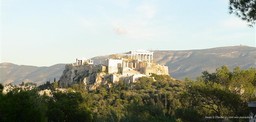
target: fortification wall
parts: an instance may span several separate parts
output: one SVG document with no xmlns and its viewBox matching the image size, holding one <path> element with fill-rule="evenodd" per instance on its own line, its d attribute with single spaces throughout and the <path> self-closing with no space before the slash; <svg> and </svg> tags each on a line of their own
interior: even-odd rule
<svg viewBox="0 0 256 122">
<path fill-rule="evenodd" d="M 168 67 L 166 66 L 161 65 L 157 64 L 152 64 L 147 66 L 143 68 L 141 69 L 143 70 L 141 70 L 143 74 L 148 75 L 152 74 L 153 72 L 153 74 L 162 75 L 169 75 Z"/>
</svg>

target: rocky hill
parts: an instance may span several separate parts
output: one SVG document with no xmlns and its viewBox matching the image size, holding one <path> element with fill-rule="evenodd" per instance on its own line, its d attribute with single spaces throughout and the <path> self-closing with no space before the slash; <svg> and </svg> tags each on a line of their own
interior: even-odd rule
<svg viewBox="0 0 256 122">
<path fill-rule="evenodd" d="M 217 68 L 223 65 L 227 65 L 231 69 L 238 66 L 244 69 L 251 67 L 256 67 L 256 47 L 240 46 L 233 46 L 231 47 L 224 47 L 208 49 L 196 50 L 185 50 L 181 51 L 169 50 L 158 50 L 154 51 L 154 61 L 160 64 L 169 66 L 169 71 L 172 77 L 183 80 L 186 77 L 191 78 L 195 78 L 200 75 L 202 71 L 208 70 L 210 72 L 214 71 Z M 48 67 L 37 67 L 33 66 L 17 65 L 9 63 L 0 63 L 0 83 L 8 83 L 12 82 L 17 84 L 23 81 L 33 81 L 37 83 L 42 83 L 48 80 L 53 81 L 54 78 L 59 79 L 65 68 L 65 64 L 59 64 Z M 98 56 L 93 58 L 95 63 L 100 63 L 109 56 Z"/>
</svg>

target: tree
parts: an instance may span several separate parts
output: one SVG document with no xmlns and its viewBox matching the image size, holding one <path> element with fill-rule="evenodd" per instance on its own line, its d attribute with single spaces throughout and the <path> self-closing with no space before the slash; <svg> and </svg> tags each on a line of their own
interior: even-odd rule
<svg viewBox="0 0 256 122">
<path fill-rule="evenodd" d="M 0 95 L 2 92 L 4 87 L 1 83 L 0 86 Z"/>
<path fill-rule="evenodd" d="M 193 119 L 197 119 L 192 121 L 203 121 L 204 117 L 207 116 L 245 116 L 248 114 L 247 107 L 247 102 L 242 101 L 240 95 L 236 94 L 233 93 L 220 84 L 215 83 L 211 84 L 206 83 L 198 81 L 196 82 L 191 82 L 187 84 L 186 89 L 187 91 L 182 94 L 181 94 L 180 98 L 182 105 L 182 107 L 176 111 L 176 116 L 182 120 L 186 121 Z M 190 115 L 192 114 L 193 116 Z"/>
<path fill-rule="evenodd" d="M 87 108 L 86 106 L 81 105 L 83 101 L 83 99 L 80 93 L 75 93 L 77 92 L 71 93 L 73 92 L 67 93 L 60 93 L 58 92 L 53 94 L 53 98 L 50 99 L 48 103 L 48 111 L 47 113 L 48 117 L 48 121 L 78 121 L 76 122 L 85 121 L 92 121 L 92 117 L 90 112 Z"/>
<path fill-rule="evenodd" d="M 230 80 L 230 72 L 227 66 L 223 66 L 221 67 L 216 69 L 216 71 L 217 83 L 219 83 L 226 86 L 229 84 Z"/>
<path fill-rule="evenodd" d="M 154 103 L 146 103 L 142 104 L 138 103 L 131 103 L 131 104 L 127 106 L 127 113 L 126 118 L 122 121 L 129 121 L 133 122 L 137 121 L 141 122 L 145 121 L 146 122 L 174 122 L 175 120 L 175 118 L 169 115 L 167 115 L 163 112 L 164 106 L 159 100 L 158 102 Z"/>
<path fill-rule="evenodd" d="M 229 11 L 230 9 L 230 14 L 234 14 L 236 15 L 243 20 L 247 21 L 249 24 L 250 22 L 249 26 L 253 26 L 254 23 L 255 25 L 256 19 L 256 0 L 230 0 Z"/>
<path fill-rule="evenodd" d="M 33 121 L 46 121 L 47 119 L 46 113 L 47 109 L 47 107 L 40 97 L 36 91 L 32 90 L 33 91 L 19 91 L 21 92 L 16 91 L 12 91 L 6 94 L 7 95 L 0 96 L 0 121 L 21 121 L 19 122 L 26 121 L 24 122 Z"/>
<path fill-rule="evenodd" d="M 217 83 L 227 86 L 229 84 L 230 80 L 231 73 L 230 72 L 227 66 L 223 66 L 221 67 L 216 69 L 216 72 L 212 73 L 207 72 L 209 71 L 203 71 L 202 73 L 202 77 L 201 75 L 202 80 L 206 83 Z"/>
</svg>

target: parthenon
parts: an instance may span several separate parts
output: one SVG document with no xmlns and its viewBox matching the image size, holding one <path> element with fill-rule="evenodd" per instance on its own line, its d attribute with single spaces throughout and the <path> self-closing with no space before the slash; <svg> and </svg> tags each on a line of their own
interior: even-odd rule
<svg viewBox="0 0 256 122">
<path fill-rule="evenodd" d="M 145 61 L 151 63 L 153 63 L 153 52 L 148 51 L 144 50 L 138 50 L 134 51 L 130 51 L 127 53 L 126 54 L 129 58 L 141 61 Z"/>
</svg>

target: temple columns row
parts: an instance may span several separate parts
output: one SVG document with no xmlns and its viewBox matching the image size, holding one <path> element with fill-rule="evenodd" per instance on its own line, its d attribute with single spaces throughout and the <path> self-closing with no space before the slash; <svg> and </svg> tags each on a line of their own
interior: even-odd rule
<svg viewBox="0 0 256 122">
<path fill-rule="evenodd" d="M 151 54 L 134 54 L 136 55 L 131 55 L 131 58 L 134 59 L 145 60 L 149 62 L 153 62 L 153 55 Z"/>
</svg>

